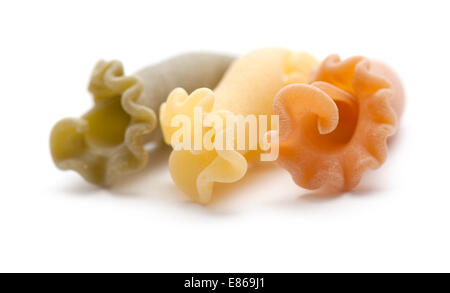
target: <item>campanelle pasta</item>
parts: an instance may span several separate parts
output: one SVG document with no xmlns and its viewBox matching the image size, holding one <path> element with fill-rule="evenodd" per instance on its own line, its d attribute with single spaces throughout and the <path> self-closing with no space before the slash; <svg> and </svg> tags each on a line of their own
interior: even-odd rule
<svg viewBox="0 0 450 293">
<path fill-rule="evenodd" d="M 191 53 L 178 56 L 146 68 L 132 75 L 125 75 L 122 64 L 118 61 L 105 62 L 101 60 L 94 68 L 89 85 L 89 90 L 94 99 L 94 107 L 80 118 L 67 118 L 60 121 L 55 125 L 51 133 L 50 142 L 51 153 L 56 166 L 63 170 L 73 170 L 77 172 L 89 182 L 106 186 L 111 184 L 123 175 L 137 171 L 143 168 L 148 162 L 148 154 L 143 145 L 161 136 L 157 123 L 157 111 L 160 105 L 167 97 L 171 90 L 179 86 L 185 88 L 190 91 L 200 87 L 214 87 L 219 81 L 233 59 L 229 56 L 205 53 Z"/>
<path fill-rule="evenodd" d="M 296 84 L 283 88 L 274 99 L 274 112 L 280 116 L 279 145 L 278 163 L 290 172 L 294 180 L 299 186 L 309 189 L 314 189 L 324 186 L 339 190 L 349 190 L 359 183 L 364 171 L 378 168 L 387 158 L 387 137 L 395 133 L 404 105 L 404 94 L 402 86 L 396 74 L 387 66 L 379 62 L 362 57 L 354 57 L 341 61 L 337 55 L 331 55 L 323 61 L 312 77 L 312 84 Z"/>
<path fill-rule="evenodd" d="M 317 61 L 309 54 L 292 52 L 288 50 L 275 48 L 268 48 L 254 51 L 236 60 L 230 67 L 220 83 L 213 91 L 206 88 L 199 89 L 189 94 L 183 89 L 176 89 L 169 96 L 166 103 L 161 106 L 160 115 L 161 125 L 166 143 L 172 143 L 173 135 L 181 128 L 173 123 L 178 114 L 194 120 L 195 109 L 200 108 L 205 115 L 216 114 L 222 117 L 256 115 L 268 116 L 273 114 L 272 104 L 275 94 L 286 84 L 307 82 L 313 68 L 317 65 Z M 250 152 L 248 148 L 238 150 L 234 148 L 228 149 L 219 149 L 215 148 L 211 150 L 193 150 L 185 149 L 175 150 L 170 154 L 169 167 L 173 180 L 179 188 L 193 199 L 201 203 L 207 203 L 212 199 L 213 186 L 215 182 L 228 183 L 235 182 L 244 176 L 247 170 L 247 161 L 260 151 L 260 148 Z M 203 133 L 207 133 L 212 140 L 217 140 L 218 136 L 230 130 L 225 126 L 203 126 Z"/>
</svg>

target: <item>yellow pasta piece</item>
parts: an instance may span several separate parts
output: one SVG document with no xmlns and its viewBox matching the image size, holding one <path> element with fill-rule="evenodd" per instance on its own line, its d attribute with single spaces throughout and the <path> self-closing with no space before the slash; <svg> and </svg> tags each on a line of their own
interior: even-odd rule
<svg viewBox="0 0 450 293">
<path fill-rule="evenodd" d="M 74 170 L 91 183 L 107 186 L 113 183 L 119 178 L 129 173 L 135 172 L 143 168 L 148 163 L 148 154 L 143 145 L 162 137 L 159 128 L 155 128 L 157 123 L 157 113 L 153 110 L 158 110 L 160 105 L 166 98 L 170 91 L 179 86 L 193 90 L 201 86 L 212 87 L 218 83 L 233 58 L 224 55 L 204 53 L 191 53 L 177 56 L 146 68 L 130 76 L 125 76 L 122 64 L 118 61 L 105 62 L 101 61 L 95 66 L 89 85 L 89 89 L 94 99 L 94 107 L 80 118 L 67 118 L 60 121 L 53 128 L 50 138 L 50 147 L 53 160 L 57 167 L 63 170 Z"/>
<path fill-rule="evenodd" d="M 281 88 L 290 83 L 303 83 L 308 82 L 310 73 L 318 63 L 313 57 L 306 53 L 295 53 L 288 50 L 275 48 L 267 48 L 254 51 L 236 60 L 230 67 L 220 83 L 214 91 L 206 88 L 199 89 L 189 94 L 181 88 L 172 91 L 167 100 L 161 107 L 160 114 L 161 125 L 166 143 L 171 144 L 174 137 L 181 127 L 174 123 L 174 118 L 181 114 L 188 116 L 192 122 L 195 118 L 195 107 L 200 108 L 205 115 L 212 114 L 220 114 L 225 118 L 231 115 L 244 115 L 271 115 L 273 111 L 272 106 L 274 97 Z M 247 170 L 247 162 L 253 160 L 260 149 L 250 152 L 247 139 L 244 150 L 236 149 L 236 142 L 233 142 L 232 148 L 223 150 L 216 147 L 210 150 L 196 150 L 176 149 L 170 154 L 169 167 L 173 180 L 179 188 L 193 199 L 201 203 L 206 203 L 211 200 L 214 182 L 229 183 L 237 181 L 244 176 Z M 208 134 L 212 141 L 216 142 L 218 137 L 237 125 L 221 126 L 214 125 L 202 126 L 202 132 Z M 191 135 L 196 131 L 192 128 Z"/>
</svg>

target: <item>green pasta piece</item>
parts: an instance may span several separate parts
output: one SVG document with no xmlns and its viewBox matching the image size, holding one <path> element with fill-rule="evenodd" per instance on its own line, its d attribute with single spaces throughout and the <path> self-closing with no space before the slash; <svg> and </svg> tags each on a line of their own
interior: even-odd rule
<svg viewBox="0 0 450 293">
<path fill-rule="evenodd" d="M 79 173 L 83 178 L 92 183 L 104 186 L 109 186 L 123 176 L 140 170 L 148 164 L 148 153 L 143 146 L 152 141 L 160 142 L 162 137 L 160 129 L 157 125 L 157 120 L 160 104 L 165 101 L 169 93 L 176 87 L 181 87 L 186 89 L 190 92 L 200 87 L 215 87 L 233 60 L 231 56 L 208 53 L 188 53 L 171 58 L 154 65 L 145 68 L 132 75 L 126 76 L 120 61 L 100 61 L 94 68 L 89 84 L 88 90 L 93 95 L 94 103 L 93 107 L 80 118 L 65 118 L 58 122 L 51 131 L 50 140 L 51 155 L 56 166 L 63 170 L 73 170 Z"/>
</svg>

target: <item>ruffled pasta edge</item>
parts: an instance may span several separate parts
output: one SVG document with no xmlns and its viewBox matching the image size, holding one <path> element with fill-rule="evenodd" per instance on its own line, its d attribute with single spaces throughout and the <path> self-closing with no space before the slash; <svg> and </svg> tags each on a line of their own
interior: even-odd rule
<svg viewBox="0 0 450 293">
<path fill-rule="evenodd" d="M 121 95 L 120 101 L 123 109 L 130 117 L 130 122 L 125 131 L 123 142 L 108 150 L 88 145 L 85 134 L 89 126 L 85 118 L 65 118 L 58 122 L 51 131 L 50 142 L 51 153 L 55 164 L 60 170 L 73 170 L 77 172 L 88 181 L 95 184 L 106 186 L 110 185 L 123 175 L 139 170 L 147 164 L 148 158 L 147 152 L 144 148 L 146 137 L 156 127 L 157 121 L 155 111 L 136 102 L 143 92 L 144 84 L 137 76 L 125 76 L 122 63 L 116 60 L 108 62 L 102 60 L 98 62 L 93 71 L 88 88 L 93 96 L 95 105 L 102 100 Z"/>
</svg>

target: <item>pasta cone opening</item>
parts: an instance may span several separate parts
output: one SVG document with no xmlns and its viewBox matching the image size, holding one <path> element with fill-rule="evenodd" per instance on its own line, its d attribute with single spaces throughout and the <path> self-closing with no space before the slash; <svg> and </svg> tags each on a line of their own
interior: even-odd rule
<svg viewBox="0 0 450 293">
<path fill-rule="evenodd" d="M 88 181 L 92 183 L 106 186 L 110 185 L 120 177 L 133 171 L 137 171 L 145 165 L 148 159 L 148 155 L 143 145 L 149 140 L 150 135 L 156 124 L 156 117 L 153 110 L 136 102 L 143 90 L 143 82 L 133 76 L 124 76 L 122 63 L 116 61 L 107 62 L 101 61 L 95 66 L 88 89 L 93 94 L 95 105 L 79 119 L 65 118 L 55 125 L 50 136 L 50 148 L 53 159 L 57 167 L 64 170 L 73 170 L 77 172 Z"/>
<path fill-rule="evenodd" d="M 316 189 L 320 187 L 329 187 L 335 190 L 348 190 L 356 186 L 367 169 L 376 169 L 387 159 L 387 138 L 395 133 L 397 118 L 392 102 L 403 98 L 403 94 L 392 81 L 393 75 L 384 67 L 374 66 L 370 60 L 360 57 L 353 57 L 342 61 L 336 56 L 331 56 L 322 63 L 315 75 L 315 81 L 308 85 L 295 85 L 281 89 L 274 102 L 274 112 L 280 115 L 280 145 L 278 162 L 289 171 L 297 184 L 308 189 Z"/>
<path fill-rule="evenodd" d="M 101 100 L 87 113 L 82 117 L 87 121 L 86 140 L 90 145 L 101 148 L 101 147 L 108 148 L 116 146 L 124 141 L 125 136 L 125 132 L 131 121 L 131 116 L 127 113 L 125 111 L 121 105 L 121 96 L 115 96 L 110 98 Z"/>
</svg>

